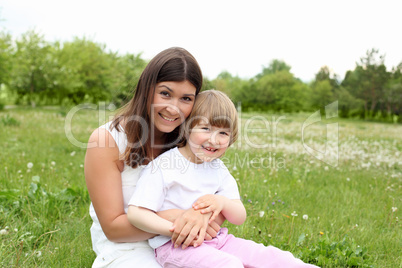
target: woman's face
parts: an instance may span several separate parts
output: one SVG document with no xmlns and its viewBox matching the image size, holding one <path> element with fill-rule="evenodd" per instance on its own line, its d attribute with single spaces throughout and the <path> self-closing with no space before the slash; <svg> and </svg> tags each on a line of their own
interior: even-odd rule
<svg viewBox="0 0 402 268">
<path fill-rule="evenodd" d="M 187 81 L 179 82 L 174 82 L 169 81 L 165 82 L 161 82 L 156 84 L 154 96 L 151 108 L 151 119 L 157 131 L 164 133 L 168 133 L 173 131 L 177 127 L 184 122 L 184 121 L 189 115 L 195 102 L 196 89 L 194 85 Z"/>
</svg>

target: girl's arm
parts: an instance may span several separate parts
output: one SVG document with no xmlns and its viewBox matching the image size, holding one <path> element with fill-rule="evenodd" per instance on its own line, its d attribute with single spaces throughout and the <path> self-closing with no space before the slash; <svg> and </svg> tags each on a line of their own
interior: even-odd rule
<svg viewBox="0 0 402 268">
<path fill-rule="evenodd" d="M 172 222 L 169 221 L 159 216 L 154 212 L 148 209 L 141 207 L 130 205 L 128 209 L 128 213 L 127 214 L 129 222 L 136 227 L 144 231 L 149 233 L 165 235 L 170 237 L 172 233 L 169 231 L 172 226 Z"/>
<path fill-rule="evenodd" d="M 212 221 L 221 213 L 227 220 L 233 224 L 240 225 L 245 221 L 246 217 L 246 211 L 241 201 L 237 199 L 229 199 L 223 196 L 210 194 L 200 197 L 193 205 L 194 210 L 200 210 L 201 214 L 213 212 L 210 221 Z"/>
<path fill-rule="evenodd" d="M 159 234 L 167 236 L 171 236 L 174 229 L 171 222 L 162 218 L 152 211 L 148 209 L 141 207 L 130 205 L 128 209 L 128 221 L 136 227 L 142 230 L 150 233 Z M 186 233 L 182 236 L 178 235 L 178 239 L 174 240 L 172 239 L 176 247 L 181 246 L 180 238 L 183 238 L 184 240 L 182 247 L 184 250 L 187 246 L 192 245 L 196 247 L 201 244 L 204 240 L 205 234 L 205 228 L 201 227 L 195 227 L 190 229 L 189 234 Z M 205 221 L 204 225 L 207 225 L 209 215 L 204 215 Z M 194 238 L 198 235 L 198 239 Z M 186 226 L 188 227 L 188 223 Z"/>
</svg>

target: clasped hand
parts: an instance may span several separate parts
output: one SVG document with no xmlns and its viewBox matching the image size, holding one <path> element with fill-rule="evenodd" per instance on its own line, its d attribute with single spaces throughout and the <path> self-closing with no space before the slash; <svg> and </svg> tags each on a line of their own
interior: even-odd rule
<svg viewBox="0 0 402 268">
<path fill-rule="evenodd" d="M 224 203 L 224 198 L 217 195 L 205 195 L 200 198 L 194 203 L 192 208 L 182 213 L 181 216 L 176 219 L 170 231 L 172 232 L 172 241 L 175 247 L 182 245 L 183 250 L 184 249 L 191 245 L 196 247 L 202 244 L 204 240 L 209 240 L 216 236 L 218 231 L 220 230 L 220 225 L 214 221 L 223 209 Z"/>
</svg>

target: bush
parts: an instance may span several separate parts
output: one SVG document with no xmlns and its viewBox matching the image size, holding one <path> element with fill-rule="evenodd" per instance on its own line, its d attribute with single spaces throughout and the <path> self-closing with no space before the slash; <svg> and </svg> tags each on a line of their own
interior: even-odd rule
<svg viewBox="0 0 402 268">
<path fill-rule="evenodd" d="M 19 126 L 20 124 L 20 122 L 14 118 L 12 117 L 8 114 L 7 114 L 1 118 L 1 122 L 2 122 L 4 126 Z"/>
</svg>

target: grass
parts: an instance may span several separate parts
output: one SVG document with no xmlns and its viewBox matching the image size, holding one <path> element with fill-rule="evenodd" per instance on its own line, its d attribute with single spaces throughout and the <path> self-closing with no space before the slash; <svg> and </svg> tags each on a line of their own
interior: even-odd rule
<svg viewBox="0 0 402 268">
<path fill-rule="evenodd" d="M 227 153 L 223 159 L 238 182 L 243 202 L 247 208 L 248 216 L 246 223 L 240 226 L 226 225 L 234 235 L 290 251 L 303 260 L 324 267 L 402 267 L 400 252 L 402 247 L 400 225 L 402 166 L 402 125 L 397 125 L 344 120 L 338 119 L 312 125 L 301 132 L 304 121 L 308 118 L 309 114 L 281 115 L 262 114 L 242 113 L 242 137 Z M 36 108 L 16 108 L 0 112 L 0 136 L 2 147 L 0 157 L 0 267 L 90 267 L 95 256 L 92 250 L 89 229 L 92 222 L 87 212 L 90 200 L 86 190 L 83 168 L 85 148 L 76 146 L 86 142 L 92 130 L 105 121 L 111 113 L 87 109 L 78 110 L 71 118 L 68 110 Z M 307 152 L 301 141 L 303 135 L 307 146 L 321 152 L 328 150 L 321 161 Z M 325 123 L 337 123 L 338 132 L 327 133 Z M 71 122 L 71 132 L 67 136 L 65 126 L 66 120 Z M 339 155 L 337 165 L 329 165 L 335 155 Z M 338 137 L 338 146 L 333 146 L 334 137 Z M 277 122 L 280 115 L 284 117 Z"/>
</svg>

